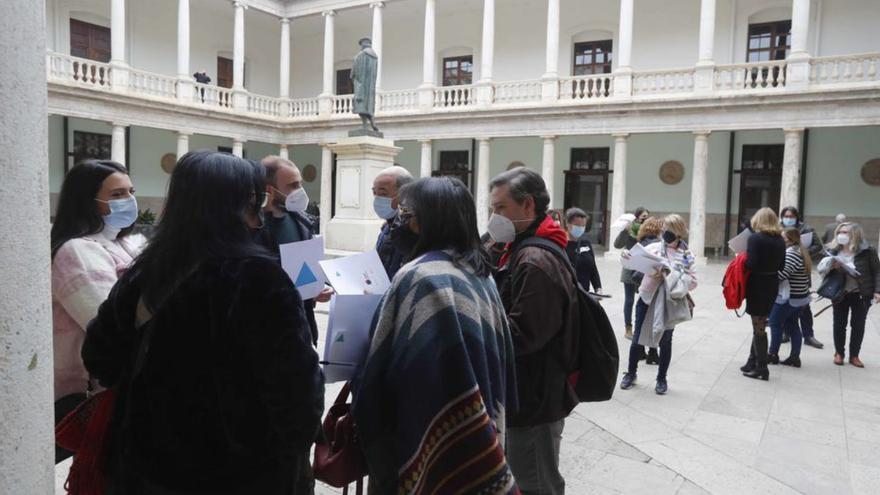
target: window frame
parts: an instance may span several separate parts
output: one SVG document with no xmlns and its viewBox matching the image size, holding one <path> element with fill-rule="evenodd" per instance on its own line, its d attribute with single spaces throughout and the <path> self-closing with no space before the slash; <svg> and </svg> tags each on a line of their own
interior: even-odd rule
<svg viewBox="0 0 880 495">
<path fill-rule="evenodd" d="M 441 82 L 442 86 L 461 86 L 473 84 L 474 68 L 473 55 L 461 55 L 459 56 L 445 57 L 442 59 L 441 74 L 442 81 Z M 457 74 L 453 77 L 447 75 L 447 63 L 456 62 L 457 66 L 450 70 L 455 70 Z M 467 71 L 463 70 L 463 63 L 469 63 L 470 69 Z"/>
<path fill-rule="evenodd" d="M 746 40 L 746 62 L 769 62 L 785 60 L 791 49 L 791 20 L 776 21 L 748 24 Z M 755 49 L 752 46 L 753 39 L 759 39 L 769 35 L 769 42 L 767 46 L 761 46 L 760 41 Z M 767 58 L 761 58 L 760 54 L 767 53 Z M 785 44 L 780 45 L 782 37 Z"/>
<path fill-rule="evenodd" d="M 597 40 L 577 42 L 573 44 L 572 67 L 572 76 L 588 75 L 609 74 L 613 71 L 613 62 L 614 58 L 613 43 L 612 39 Z M 590 63 L 578 63 L 578 58 L 584 56 L 588 53 L 586 47 L 590 48 L 589 53 Z M 600 54 L 605 58 L 602 62 L 596 62 Z M 602 68 L 601 72 L 597 71 L 598 68 Z"/>
</svg>

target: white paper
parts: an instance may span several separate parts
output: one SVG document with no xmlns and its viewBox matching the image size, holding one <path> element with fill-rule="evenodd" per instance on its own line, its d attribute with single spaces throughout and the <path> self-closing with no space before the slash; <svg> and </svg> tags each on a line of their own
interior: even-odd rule
<svg viewBox="0 0 880 495">
<path fill-rule="evenodd" d="M 809 248 L 813 241 L 814 232 L 808 232 L 803 234 L 800 237 L 800 241 L 801 245 L 805 248 Z"/>
<path fill-rule="evenodd" d="M 337 294 L 343 295 L 384 294 L 390 286 L 390 282 L 376 251 L 371 251 L 341 258 L 319 261 L 329 283 L 334 289 Z"/>
<path fill-rule="evenodd" d="M 856 277 L 861 274 L 855 269 L 854 263 L 850 262 L 846 262 L 844 258 L 838 255 L 839 256 L 831 256 L 832 260 L 837 261 L 844 269 L 849 275 Z"/>
<path fill-rule="evenodd" d="M 323 366 L 325 377 L 325 381 L 329 383 L 348 380 L 352 378 L 357 366 L 364 362 L 369 351 L 370 341 L 370 326 L 382 295 L 337 295 L 333 296 L 330 303 L 328 325 L 325 337 L 324 357 Z"/>
<path fill-rule="evenodd" d="M 610 238 L 612 243 L 617 237 L 623 229 L 628 227 L 635 219 L 635 216 L 632 214 L 624 214 L 617 219 L 611 224 L 610 229 Z"/>
<path fill-rule="evenodd" d="M 728 241 L 728 246 L 733 252 L 739 254 L 747 251 L 748 239 L 752 234 L 752 232 L 749 228 L 745 229 L 736 236 Z"/>
<path fill-rule="evenodd" d="M 638 271 L 645 274 L 651 274 L 669 264 L 661 257 L 648 253 L 641 244 L 636 244 L 628 253 L 628 257 L 622 257 L 622 266 L 627 269 Z"/>
<path fill-rule="evenodd" d="M 282 266 L 293 281 L 303 300 L 313 299 L 319 295 L 326 285 L 326 277 L 319 263 L 324 256 L 324 240 L 320 235 L 305 241 L 283 244 L 279 246 Z"/>
</svg>

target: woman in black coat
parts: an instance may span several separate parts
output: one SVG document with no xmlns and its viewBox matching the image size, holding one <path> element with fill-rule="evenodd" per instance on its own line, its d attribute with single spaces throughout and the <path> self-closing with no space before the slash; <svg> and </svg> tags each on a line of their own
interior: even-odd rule
<svg viewBox="0 0 880 495">
<path fill-rule="evenodd" d="M 751 317 L 753 336 L 749 359 L 741 369 L 744 375 L 750 378 L 769 380 L 769 372 L 767 367 L 768 355 L 768 337 L 766 331 L 768 318 L 777 296 L 779 286 L 778 273 L 784 266 L 786 245 L 783 238 L 779 220 L 775 212 L 770 208 L 765 207 L 756 212 L 751 221 L 752 235 L 748 238 L 746 268 L 751 271 L 746 286 L 746 311 Z"/>
<path fill-rule="evenodd" d="M 81 356 L 88 371 L 103 387 L 117 387 L 114 417 L 111 424 L 107 474 L 110 494 L 288 494 L 310 493 L 313 487 L 308 460 L 309 449 L 316 436 L 323 407 L 323 380 L 299 293 L 271 254 L 253 242 L 253 230 L 261 227 L 260 209 L 266 193 L 263 168 L 226 153 L 203 151 L 183 155 L 172 175 L 166 208 L 153 241 L 114 288 L 88 329 Z M 146 353 L 141 365 L 136 365 L 138 353 Z"/>
</svg>

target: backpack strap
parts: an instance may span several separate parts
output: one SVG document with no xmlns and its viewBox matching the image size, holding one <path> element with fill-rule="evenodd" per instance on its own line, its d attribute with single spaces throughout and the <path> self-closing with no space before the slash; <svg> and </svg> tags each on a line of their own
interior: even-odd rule
<svg viewBox="0 0 880 495">
<path fill-rule="evenodd" d="M 514 260 L 521 249 L 527 247 L 537 247 L 552 253 L 555 257 L 568 271 L 576 287 L 584 290 L 580 285 L 573 265 L 565 252 L 561 246 L 551 240 L 536 236 L 532 236 L 524 240 L 519 244 L 511 255 L 511 262 Z"/>
</svg>

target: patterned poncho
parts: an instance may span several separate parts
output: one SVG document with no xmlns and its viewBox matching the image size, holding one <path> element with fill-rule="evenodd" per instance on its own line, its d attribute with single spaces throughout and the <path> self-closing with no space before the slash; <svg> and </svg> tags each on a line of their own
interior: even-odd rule
<svg viewBox="0 0 880 495">
<path fill-rule="evenodd" d="M 491 277 L 481 277 L 453 263 L 449 254 L 433 251 L 404 266 L 396 276 L 377 313 L 370 353 L 355 385 L 354 415 L 369 467 L 371 493 L 390 494 L 502 494 L 519 493 L 504 454 L 505 408 L 515 408 L 516 393 L 513 348 L 506 315 Z"/>
</svg>

